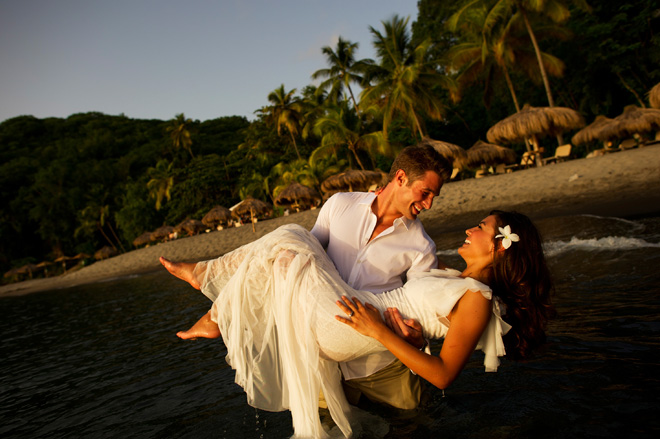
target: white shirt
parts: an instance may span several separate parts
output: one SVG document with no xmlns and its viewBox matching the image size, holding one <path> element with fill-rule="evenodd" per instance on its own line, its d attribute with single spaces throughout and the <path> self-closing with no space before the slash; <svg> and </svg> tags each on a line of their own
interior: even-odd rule
<svg viewBox="0 0 660 439">
<path fill-rule="evenodd" d="M 437 266 L 434 243 L 426 233 L 420 221 L 408 219 L 402 216 L 394 221 L 393 225 L 369 242 L 378 219 L 372 210 L 372 205 L 376 197 L 375 193 L 348 192 L 333 195 L 324 205 L 311 232 L 322 244 L 344 280 L 353 288 L 379 293 L 401 287 L 405 280 L 425 273 Z M 372 355 L 346 363 L 340 363 L 345 379 L 354 379 L 371 375 L 391 363 L 395 358 L 389 351 L 376 355 Z"/>
</svg>

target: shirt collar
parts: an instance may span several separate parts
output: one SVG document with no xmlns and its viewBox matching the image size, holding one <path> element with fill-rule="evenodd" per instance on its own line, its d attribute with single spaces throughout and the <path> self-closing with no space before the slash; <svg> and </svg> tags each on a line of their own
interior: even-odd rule
<svg viewBox="0 0 660 439">
<path fill-rule="evenodd" d="M 409 219 L 402 215 L 402 216 L 395 219 L 393 223 L 393 227 L 396 228 L 400 224 L 408 230 L 412 224 L 415 220 Z M 369 192 L 367 196 L 357 204 L 366 206 L 370 210 L 372 205 L 376 198 L 376 194 L 373 192 Z"/>
</svg>

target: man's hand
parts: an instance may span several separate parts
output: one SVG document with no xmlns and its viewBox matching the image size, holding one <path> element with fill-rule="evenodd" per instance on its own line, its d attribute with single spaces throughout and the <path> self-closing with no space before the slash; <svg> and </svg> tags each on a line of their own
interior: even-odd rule
<svg viewBox="0 0 660 439">
<path fill-rule="evenodd" d="M 397 308 L 388 308 L 384 314 L 385 322 L 392 331 L 407 342 L 418 349 L 424 348 L 426 342 L 423 336 L 421 324 L 415 320 L 411 319 L 403 319 Z"/>
</svg>

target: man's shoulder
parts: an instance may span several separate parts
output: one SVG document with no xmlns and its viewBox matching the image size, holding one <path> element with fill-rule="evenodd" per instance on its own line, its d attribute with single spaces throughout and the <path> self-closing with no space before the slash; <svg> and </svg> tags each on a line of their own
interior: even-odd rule
<svg viewBox="0 0 660 439">
<path fill-rule="evenodd" d="M 370 201 L 372 201 L 376 194 L 365 192 L 340 192 L 331 196 L 324 205 L 324 207 L 328 206 L 328 208 L 346 208 L 355 207 L 364 204 L 370 204 Z"/>
<path fill-rule="evenodd" d="M 435 251 L 435 244 L 426 231 L 421 221 L 418 218 L 408 223 L 407 231 L 408 236 L 415 236 L 418 241 L 417 242 L 422 246 L 431 248 Z"/>
<path fill-rule="evenodd" d="M 375 196 L 375 194 L 371 192 L 338 192 L 330 197 L 327 202 L 354 202 L 362 200 L 366 200 Z"/>
</svg>

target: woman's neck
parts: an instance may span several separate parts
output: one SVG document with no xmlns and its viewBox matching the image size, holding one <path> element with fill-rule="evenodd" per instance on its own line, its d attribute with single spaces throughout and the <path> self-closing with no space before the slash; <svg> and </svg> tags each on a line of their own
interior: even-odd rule
<svg viewBox="0 0 660 439">
<path fill-rule="evenodd" d="M 460 276 L 464 278 L 468 277 L 472 278 L 481 282 L 484 284 L 488 285 L 490 279 L 490 275 L 491 267 L 489 266 L 484 266 L 484 267 L 472 265 L 468 265 Z"/>
</svg>

